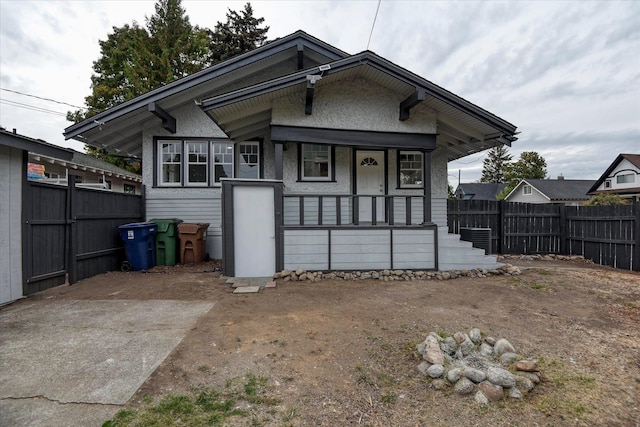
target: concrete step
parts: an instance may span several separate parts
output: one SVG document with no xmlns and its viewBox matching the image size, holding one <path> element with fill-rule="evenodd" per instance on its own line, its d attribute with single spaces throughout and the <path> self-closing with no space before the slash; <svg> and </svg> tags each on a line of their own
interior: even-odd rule
<svg viewBox="0 0 640 427">
<path fill-rule="evenodd" d="M 494 269 L 503 265 L 497 262 L 497 256 L 491 255 L 486 255 L 483 249 L 474 248 L 470 242 L 460 240 L 460 235 L 456 234 L 450 234 L 445 231 L 438 232 L 438 269 L 442 271 L 452 270 L 481 268 L 486 269 Z"/>
</svg>

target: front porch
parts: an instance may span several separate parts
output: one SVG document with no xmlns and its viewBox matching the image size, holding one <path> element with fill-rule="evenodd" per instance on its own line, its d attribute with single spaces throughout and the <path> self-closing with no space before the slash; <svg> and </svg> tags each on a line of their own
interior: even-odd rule
<svg viewBox="0 0 640 427">
<path fill-rule="evenodd" d="M 279 267 L 294 270 L 298 268 L 325 271 L 335 270 L 406 269 L 438 270 L 438 236 L 436 224 L 428 221 L 430 210 L 425 208 L 427 196 L 384 196 L 287 194 L 282 196 L 283 210 L 282 220 L 278 227 L 281 241 Z"/>
</svg>

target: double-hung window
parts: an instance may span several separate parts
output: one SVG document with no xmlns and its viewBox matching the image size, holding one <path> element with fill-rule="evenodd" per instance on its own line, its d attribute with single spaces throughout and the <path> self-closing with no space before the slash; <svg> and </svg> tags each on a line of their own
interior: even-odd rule
<svg viewBox="0 0 640 427">
<path fill-rule="evenodd" d="M 259 144 L 258 142 L 246 142 L 238 144 L 237 148 L 238 154 L 238 160 L 237 177 L 244 179 L 260 179 L 260 167 Z"/>
<path fill-rule="evenodd" d="M 195 186 L 206 186 L 208 183 L 208 153 L 209 141 L 187 141 L 185 144 L 187 156 L 186 185 Z"/>
<path fill-rule="evenodd" d="M 233 169 L 233 160 L 234 156 L 233 149 L 233 144 L 225 142 L 221 143 L 213 143 L 213 158 L 214 180 L 215 183 L 219 183 L 221 178 L 234 178 Z"/>
<path fill-rule="evenodd" d="M 423 188 L 423 153 L 418 151 L 399 151 L 399 188 Z"/>
<path fill-rule="evenodd" d="M 182 182 L 181 168 L 182 162 L 182 141 L 159 141 L 159 161 L 160 163 L 159 184 L 167 186 L 179 186 Z"/>
<path fill-rule="evenodd" d="M 332 179 L 332 147 L 326 145 L 308 144 L 301 144 L 301 162 L 300 179 L 305 180 L 328 181 Z"/>
</svg>

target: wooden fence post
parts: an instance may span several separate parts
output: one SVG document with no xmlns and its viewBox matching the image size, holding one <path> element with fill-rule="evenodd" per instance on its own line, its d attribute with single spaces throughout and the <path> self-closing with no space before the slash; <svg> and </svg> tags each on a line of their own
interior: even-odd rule
<svg viewBox="0 0 640 427">
<path fill-rule="evenodd" d="M 567 233 L 566 210 L 567 206 L 563 204 L 559 206 L 559 234 L 560 246 L 559 250 L 560 254 L 565 255 L 569 255 L 567 252 Z"/>
<path fill-rule="evenodd" d="M 633 223 L 634 231 L 634 240 L 635 240 L 633 252 L 633 258 L 632 271 L 640 271 L 640 202 L 634 202 L 633 206 L 634 220 L 634 225 Z"/>
<path fill-rule="evenodd" d="M 66 252 L 67 263 L 66 268 L 68 276 L 68 282 L 70 285 L 75 283 L 77 278 L 76 265 L 76 247 L 75 243 L 76 235 L 76 223 L 75 225 L 77 207 L 76 206 L 77 192 L 76 183 L 76 175 L 68 175 L 67 199 L 66 238 L 67 239 Z"/>
<path fill-rule="evenodd" d="M 497 240 L 498 246 L 497 250 L 499 254 L 503 254 L 505 230 L 505 220 L 504 222 L 505 217 L 504 215 L 506 202 L 504 200 L 500 200 L 499 202 L 498 217 L 499 235 Z"/>
</svg>

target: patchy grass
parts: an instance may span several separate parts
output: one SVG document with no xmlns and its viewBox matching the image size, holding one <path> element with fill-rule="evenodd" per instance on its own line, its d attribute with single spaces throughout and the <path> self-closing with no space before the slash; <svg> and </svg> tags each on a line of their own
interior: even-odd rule
<svg viewBox="0 0 640 427">
<path fill-rule="evenodd" d="M 171 394 L 164 397 L 154 405 L 152 398 L 144 399 L 145 406 L 137 409 L 125 409 L 118 412 L 112 419 L 105 422 L 102 427 L 138 427 L 167 426 L 171 425 L 180 426 L 200 426 L 223 425 L 233 417 L 240 417 L 247 418 L 251 416 L 250 411 L 240 407 L 239 402 L 245 402 L 255 405 L 265 405 L 272 406 L 280 403 L 280 399 L 270 396 L 267 384 L 269 378 L 248 373 L 242 381 L 228 380 L 224 392 L 220 392 L 210 388 L 195 388 L 186 394 Z M 296 416 L 297 408 L 287 411 L 287 418 L 291 419 Z M 254 417 L 250 420 L 253 425 L 264 425 Z"/>
</svg>

